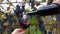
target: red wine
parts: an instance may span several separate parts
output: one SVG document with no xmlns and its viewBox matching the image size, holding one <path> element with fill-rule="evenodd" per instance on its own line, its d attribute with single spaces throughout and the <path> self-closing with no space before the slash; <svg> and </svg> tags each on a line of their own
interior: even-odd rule
<svg viewBox="0 0 60 34">
<path fill-rule="evenodd" d="M 28 16 L 25 20 L 24 18 L 20 24 L 21 25 L 23 29 L 27 29 L 30 25 L 30 23 L 28 21 Z"/>
</svg>

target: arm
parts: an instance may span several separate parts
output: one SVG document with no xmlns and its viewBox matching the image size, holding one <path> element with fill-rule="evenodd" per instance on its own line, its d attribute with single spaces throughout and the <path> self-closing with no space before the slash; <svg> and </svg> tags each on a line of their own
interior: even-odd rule
<svg viewBox="0 0 60 34">
<path fill-rule="evenodd" d="M 37 14 L 41 15 L 42 16 L 52 15 L 59 14 L 60 12 L 60 6 L 56 4 L 53 4 L 49 5 L 41 7 L 37 10 Z"/>
<path fill-rule="evenodd" d="M 51 5 L 43 6 L 38 8 L 37 12 L 29 13 L 26 15 L 30 15 L 39 14 L 41 16 L 53 15 L 58 14 L 60 13 L 60 6 L 56 4 L 49 4 Z"/>
</svg>

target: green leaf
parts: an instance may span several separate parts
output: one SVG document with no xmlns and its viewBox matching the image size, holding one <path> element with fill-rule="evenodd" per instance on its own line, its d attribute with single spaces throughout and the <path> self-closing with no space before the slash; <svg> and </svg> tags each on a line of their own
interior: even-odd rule
<svg viewBox="0 0 60 34">
<path fill-rule="evenodd" d="M 42 2 L 46 2 L 46 0 L 42 0 Z"/>
<path fill-rule="evenodd" d="M 13 6 L 13 5 L 10 1 L 9 5 Z"/>
</svg>

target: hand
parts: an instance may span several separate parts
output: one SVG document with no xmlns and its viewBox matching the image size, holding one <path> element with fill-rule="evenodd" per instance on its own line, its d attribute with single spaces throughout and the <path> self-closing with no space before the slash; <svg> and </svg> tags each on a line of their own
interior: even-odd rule
<svg viewBox="0 0 60 34">
<path fill-rule="evenodd" d="M 55 3 L 60 5 L 60 0 L 53 0 L 54 1 L 51 3 Z"/>
<path fill-rule="evenodd" d="M 21 28 L 17 28 L 19 29 L 15 29 L 11 34 L 25 34 L 25 30 Z"/>
</svg>

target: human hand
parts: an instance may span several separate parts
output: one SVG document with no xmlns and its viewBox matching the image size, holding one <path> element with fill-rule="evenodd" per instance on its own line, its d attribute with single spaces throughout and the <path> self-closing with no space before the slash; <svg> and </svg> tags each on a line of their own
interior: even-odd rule
<svg viewBox="0 0 60 34">
<path fill-rule="evenodd" d="M 60 5 L 60 0 L 53 0 L 54 1 L 51 3 L 55 3 Z"/>
<path fill-rule="evenodd" d="M 21 28 L 18 28 L 14 30 L 11 34 L 25 34 L 25 30 Z"/>
</svg>

